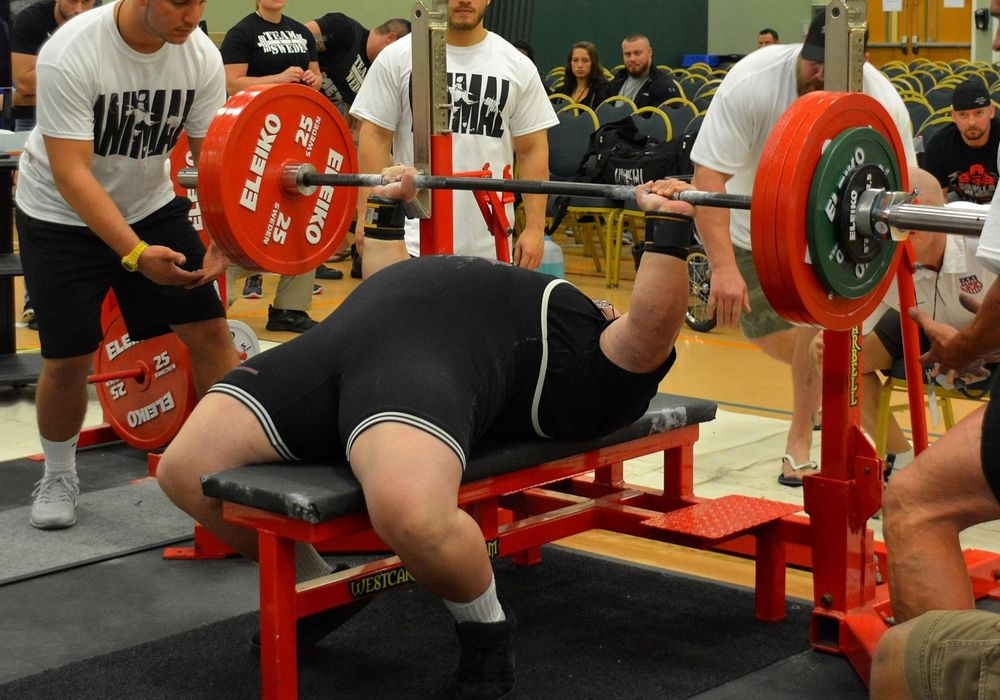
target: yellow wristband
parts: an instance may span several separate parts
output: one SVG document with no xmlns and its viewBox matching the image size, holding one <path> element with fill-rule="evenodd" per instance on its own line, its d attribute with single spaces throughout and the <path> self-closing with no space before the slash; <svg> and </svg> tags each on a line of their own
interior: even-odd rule
<svg viewBox="0 0 1000 700">
<path fill-rule="evenodd" d="M 141 240 L 126 256 L 122 257 L 121 262 L 122 266 L 129 272 L 134 272 L 138 270 L 138 263 L 141 255 L 149 246 L 146 242 Z"/>
</svg>

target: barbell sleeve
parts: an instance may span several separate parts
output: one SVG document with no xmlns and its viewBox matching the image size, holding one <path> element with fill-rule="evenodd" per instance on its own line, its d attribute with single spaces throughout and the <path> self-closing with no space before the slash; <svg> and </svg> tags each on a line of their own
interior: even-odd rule
<svg viewBox="0 0 1000 700">
<path fill-rule="evenodd" d="M 103 383 L 108 381 L 135 378 L 141 382 L 147 372 L 146 368 L 140 366 L 135 368 L 119 370 L 89 375 L 87 379 L 88 383 L 93 384 Z"/>
<path fill-rule="evenodd" d="M 859 235 L 876 240 L 904 240 L 911 230 L 971 236 L 979 236 L 985 223 L 987 211 L 914 204 L 912 194 L 879 190 L 866 190 L 859 195 L 857 206 L 857 225 Z"/>
</svg>

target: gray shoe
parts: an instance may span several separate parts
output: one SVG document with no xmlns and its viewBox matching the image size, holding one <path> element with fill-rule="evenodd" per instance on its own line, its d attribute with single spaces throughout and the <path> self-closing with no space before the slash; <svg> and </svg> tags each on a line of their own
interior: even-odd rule
<svg viewBox="0 0 1000 700">
<path fill-rule="evenodd" d="M 40 529 L 61 529 L 73 526 L 77 520 L 75 509 L 76 500 L 79 493 L 79 479 L 74 475 L 60 475 L 58 476 L 47 476 L 38 481 L 32 494 L 34 500 L 31 508 L 30 521 L 31 525 Z"/>
</svg>

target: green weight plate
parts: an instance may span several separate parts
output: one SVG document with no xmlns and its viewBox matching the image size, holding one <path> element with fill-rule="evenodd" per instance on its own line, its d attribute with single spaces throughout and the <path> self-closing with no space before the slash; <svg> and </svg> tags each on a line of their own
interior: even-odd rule
<svg viewBox="0 0 1000 700">
<path fill-rule="evenodd" d="M 900 190 L 899 166 L 891 145 L 880 133 L 868 127 L 853 127 L 840 132 L 826 147 L 816 169 L 811 183 L 806 234 L 810 257 L 817 278 L 826 289 L 835 295 L 851 299 L 863 298 L 877 287 L 891 266 L 896 246 L 895 242 L 887 241 L 866 245 L 849 243 L 850 233 L 841 229 L 850 225 L 849 217 L 841 216 L 844 199 L 852 197 L 847 186 L 858 169 L 874 165 L 883 172 L 877 177 L 868 169 L 872 186 L 881 187 L 884 182 L 890 190 Z M 855 185 L 852 189 L 856 193 L 858 178 L 853 178 Z"/>
</svg>

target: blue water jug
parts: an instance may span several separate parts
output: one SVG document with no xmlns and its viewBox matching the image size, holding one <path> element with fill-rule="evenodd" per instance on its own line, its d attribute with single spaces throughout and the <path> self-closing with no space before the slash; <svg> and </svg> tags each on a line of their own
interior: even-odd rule
<svg viewBox="0 0 1000 700">
<path fill-rule="evenodd" d="M 543 255 L 538 271 L 561 278 L 565 278 L 564 256 L 561 247 L 551 239 L 551 235 L 545 235 Z"/>
</svg>

